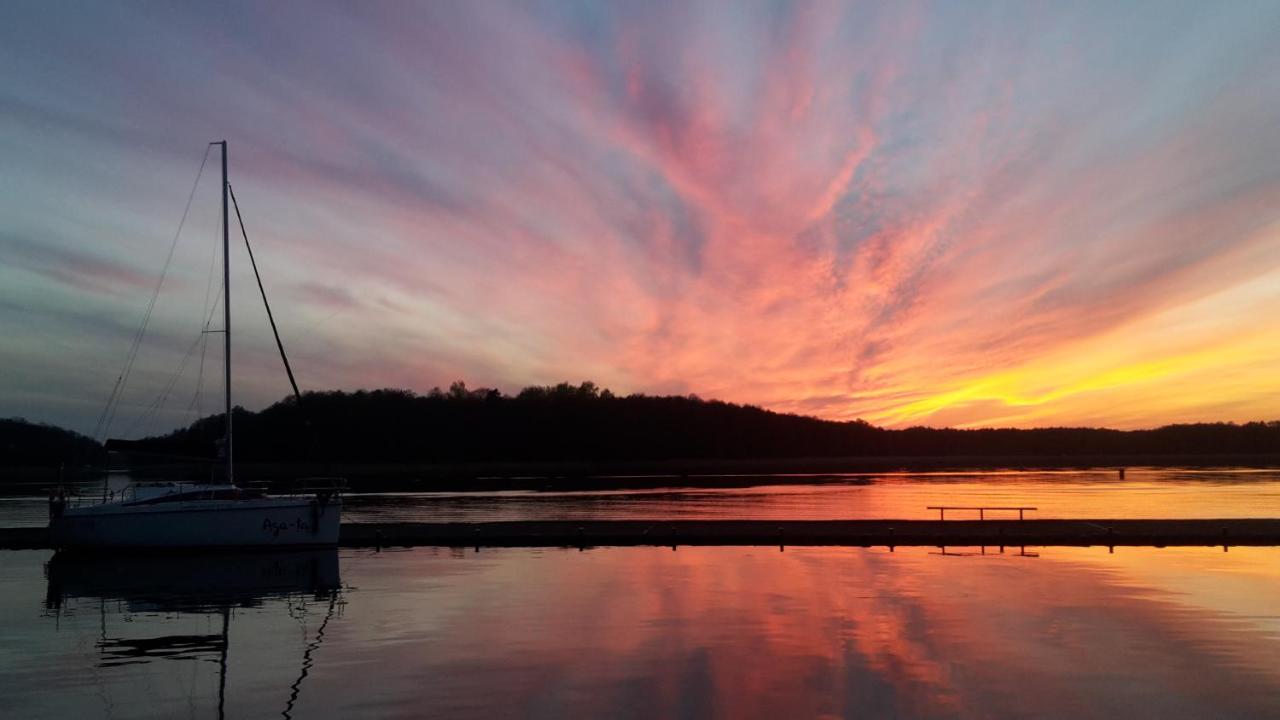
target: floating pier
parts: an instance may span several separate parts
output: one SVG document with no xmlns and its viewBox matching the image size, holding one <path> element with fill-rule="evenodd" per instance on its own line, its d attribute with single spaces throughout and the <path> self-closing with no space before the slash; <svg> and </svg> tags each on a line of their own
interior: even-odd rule
<svg viewBox="0 0 1280 720">
<path fill-rule="evenodd" d="M 477 523 L 347 523 L 341 527 L 340 546 L 349 547 L 451 546 L 456 547 L 543 547 L 717 545 L 726 546 L 1103 546 L 1280 546 L 1280 518 L 1274 519 L 1102 519 L 1080 520 L 1057 519 L 995 520 L 726 520 L 524 521 Z M 44 528 L 1 528 L 0 549 L 51 549 Z"/>
</svg>

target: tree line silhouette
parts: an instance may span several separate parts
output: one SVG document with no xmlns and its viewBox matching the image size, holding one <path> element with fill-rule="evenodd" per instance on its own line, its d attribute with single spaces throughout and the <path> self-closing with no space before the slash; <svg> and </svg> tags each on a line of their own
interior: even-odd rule
<svg viewBox="0 0 1280 720">
<path fill-rule="evenodd" d="M 64 464 L 72 467 L 100 462 L 104 454 L 102 445 L 88 437 L 72 431 L 46 424 L 30 422 L 22 418 L 0 419 L 0 467 L 31 466 L 55 467 Z"/>
<path fill-rule="evenodd" d="M 470 389 L 458 381 L 447 390 L 434 389 L 423 396 L 406 390 L 309 392 L 300 403 L 290 397 L 258 412 L 235 409 L 236 460 L 261 461 L 408 462 L 715 459 L 898 456 L 1024 456 L 1265 454 L 1280 453 L 1280 422 L 1186 424 L 1131 431 L 1091 428 L 1000 429 L 880 428 L 860 420 L 840 422 L 773 412 L 761 408 L 687 396 L 616 395 L 591 383 L 529 387 L 512 396 L 489 388 Z M 206 417 L 185 428 L 137 443 L 139 449 L 172 455 L 208 456 L 224 429 L 221 415 Z"/>
<path fill-rule="evenodd" d="M 773 412 L 762 408 L 688 396 L 617 395 L 590 382 L 529 387 L 512 396 L 489 388 L 471 389 L 457 381 L 446 390 L 436 388 L 426 394 L 395 390 L 306 392 L 300 405 L 292 396 L 256 412 L 235 408 L 235 459 L 250 462 L 288 462 L 421 463 L 555 461 L 640 461 L 682 459 L 755 459 L 893 457 L 1070 457 L 1116 455 L 1280 455 L 1280 422 L 1180 424 L 1145 430 L 1055 427 L 1034 429 L 879 428 L 861 420 L 839 422 Z M 75 432 L 18 419 L 0 420 L 0 467 L 94 464 L 104 459 L 103 445 Z M 211 459 L 223 432 L 224 416 L 213 414 L 167 434 L 125 444 L 134 452 Z"/>
</svg>

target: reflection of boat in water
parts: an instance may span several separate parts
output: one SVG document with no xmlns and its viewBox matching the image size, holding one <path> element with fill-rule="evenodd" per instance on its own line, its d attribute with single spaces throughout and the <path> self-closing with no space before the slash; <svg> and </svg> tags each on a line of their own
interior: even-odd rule
<svg viewBox="0 0 1280 720">
<path fill-rule="evenodd" d="M 86 556 L 59 552 L 47 563 L 46 609 L 58 616 L 82 602 L 93 603 L 101 614 L 100 635 L 95 645 L 99 653 L 98 668 L 110 668 L 167 660 L 215 661 L 218 666 L 218 718 L 225 716 L 227 664 L 230 651 L 230 627 L 235 609 L 267 606 L 273 599 L 288 607 L 288 616 L 300 622 L 323 610 L 323 618 L 304 646 L 300 671 L 290 686 L 283 716 L 289 718 L 330 622 L 341 605 L 341 586 L 337 549 L 250 553 L 205 553 L 179 556 L 170 554 L 109 556 Z M 186 616 L 221 615 L 220 632 L 176 633 L 139 637 L 109 628 L 107 607 L 111 606 L 128 619 L 134 614 L 157 613 L 163 616 L 158 624 L 129 622 L 128 628 L 173 627 L 173 621 Z"/>
<path fill-rule="evenodd" d="M 57 610 L 67 599 L 82 598 L 122 601 L 134 609 L 170 609 L 188 612 L 216 610 L 223 605 L 254 606 L 268 598 L 295 595 L 326 597 L 340 589 L 339 565 L 336 548 L 280 552 L 172 554 L 95 556 L 58 553 L 48 562 L 46 607 Z"/>
<path fill-rule="evenodd" d="M 224 435 L 220 443 L 225 476 L 215 483 L 195 484 L 167 482 L 134 484 L 118 497 L 109 496 L 105 488 L 101 504 L 69 503 L 62 487 L 50 499 L 50 532 L 57 548 L 137 548 L 331 546 L 338 542 L 342 481 L 330 478 L 298 488 L 299 492 L 287 497 L 272 497 L 236 485 L 233 473 L 230 258 L 228 201 L 235 202 L 227 176 L 227 142 L 210 143 L 222 147 L 222 180 L 223 328 L 219 330 L 224 340 L 225 398 Z M 107 405 L 110 410 L 130 369 L 160 289 L 158 284 L 126 365 Z M 297 402 L 302 401 L 263 289 L 264 304 Z M 131 444 L 123 441 L 107 440 L 107 450 Z M 104 410 L 108 430 L 115 411 Z"/>
</svg>

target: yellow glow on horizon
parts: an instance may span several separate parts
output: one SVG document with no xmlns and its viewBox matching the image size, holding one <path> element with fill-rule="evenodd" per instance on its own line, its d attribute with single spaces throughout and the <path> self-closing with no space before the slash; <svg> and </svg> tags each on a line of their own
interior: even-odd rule
<svg viewBox="0 0 1280 720">
<path fill-rule="evenodd" d="M 936 424 L 964 427 L 1019 426 L 1054 424 L 1096 424 L 1096 417 L 1133 417 L 1134 421 L 1115 420 L 1105 423 L 1119 427 L 1147 427 L 1199 418 L 1207 420 L 1231 419 L 1195 411 L 1226 405 L 1257 411 L 1256 419 L 1274 419 L 1280 412 L 1275 402 L 1280 386 L 1273 369 L 1280 368 L 1280 323 L 1258 323 L 1258 317 L 1280 317 L 1280 273 L 1271 273 L 1225 292 L 1175 307 L 1104 334 L 1089 338 L 1013 367 L 969 377 L 940 392 L 867 416 L 868 421 L 889 426 Z"/>
</svg>

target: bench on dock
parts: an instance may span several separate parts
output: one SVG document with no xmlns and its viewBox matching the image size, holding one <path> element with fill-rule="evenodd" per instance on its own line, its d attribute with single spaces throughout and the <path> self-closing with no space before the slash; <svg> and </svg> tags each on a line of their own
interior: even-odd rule
<svg viewBox="0 0 1280 720">
<path fill-rule="evenodd" d="M 1039 508 L 1026 506 L 928 506 L 925 509 L 932 510 L 939 510 L 939 520 L 945 520 L 945 511 L 950 510 L 977 510 L 979 513 L 979 520 L 985 520 L 985 512 L 990 510 L 1003 511 L 1018 511 L 1018 520 L 1024 520 L 1024 511 L 1034 511 Z"/>
</svg>

